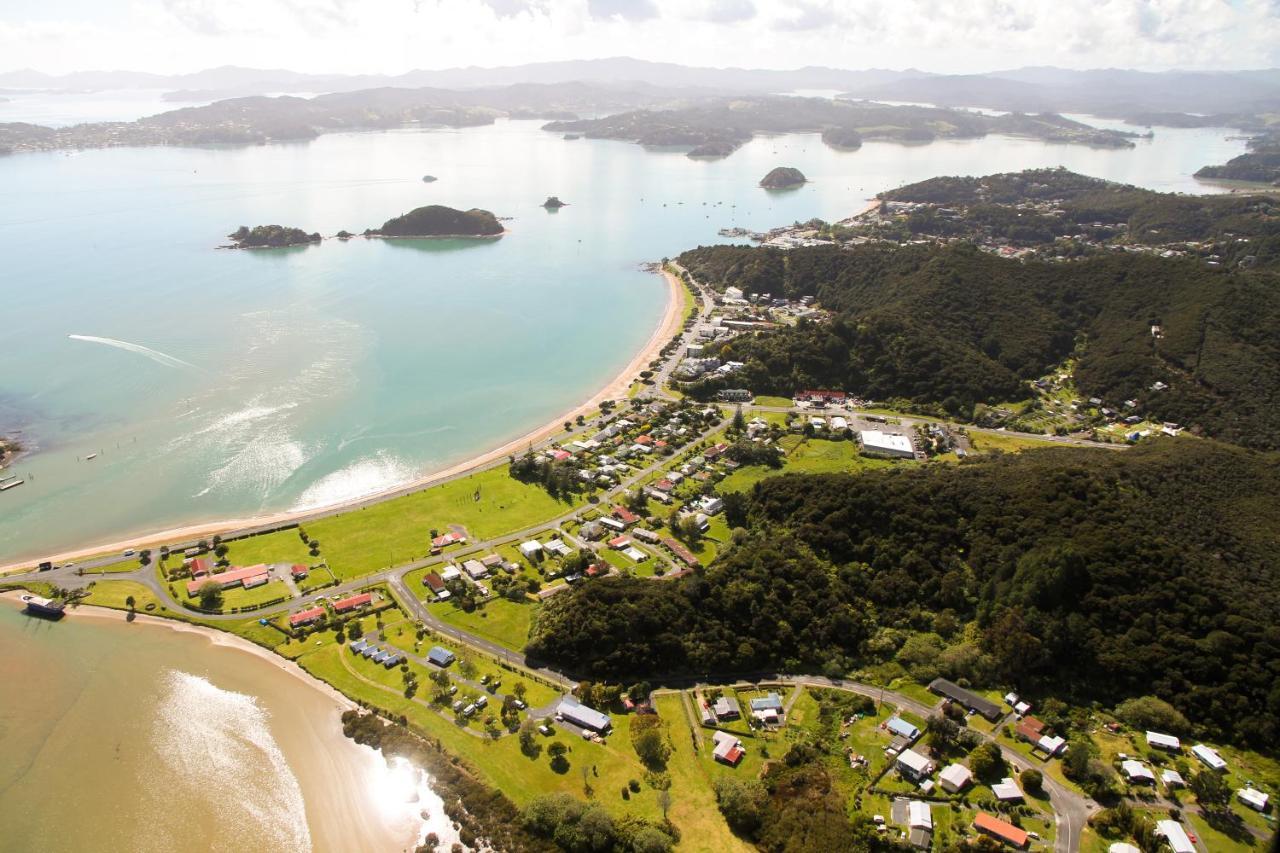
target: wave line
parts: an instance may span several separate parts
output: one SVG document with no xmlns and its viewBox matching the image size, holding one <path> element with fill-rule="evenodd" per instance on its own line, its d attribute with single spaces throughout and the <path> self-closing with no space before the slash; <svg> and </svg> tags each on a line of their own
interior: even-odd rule
<svg viewBox="0 0 1280 853">
<path fill-rule="evenodd" d="M 85 335 L 69 334 L 68 339 L 105 345 L 143 356 L 162 365 L 175 368 L 187 368 L 195 370 L 199 369 L 193 364 L 143 345 L 109 338 Z"/>
</svg>

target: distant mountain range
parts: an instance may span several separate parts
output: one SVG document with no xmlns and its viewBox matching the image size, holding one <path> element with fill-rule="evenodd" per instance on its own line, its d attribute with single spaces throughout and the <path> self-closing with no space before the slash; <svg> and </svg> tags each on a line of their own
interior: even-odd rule
<svg viewBox="0 0 1280 853">
<path fill-rule="evenodd" d="M 820 67 L 779 70 L 696 67 L 626 58 L 546 62 L 494 68 L 469 67 L 438 70 L 416 70 L 398 75 L 307 74 L 280 69 L 253 69 L 228 66 L 187 74 L 167 75 L 120 71 L 51 75 L 29 69 L 0 73 L 0 89 L 85 90 L 145 88 L 170 90 L 172 100 L 204 100 L 268 93 L 326 93 L 385 87 L 466 89 L 528 83 L 588 82 L 607 85 L 640 84 L 665 88 L 700 89 L 723 93 L 773 93 L 807 89 L 838 90 L 853 98 L 906 101 L 1027 112 L 1083 112 L 1129 118 L 1166 113 L 1201 114 L 1280 111 L 1280 69 L 1214 72 L 1190 71 L 1147 72 L 1118 69 L 1075 71 L 1044 66 L 970 75 L 941 75 L 911 69 L 900 71 L 880 69 L 854 70 Z"/>
</svg>

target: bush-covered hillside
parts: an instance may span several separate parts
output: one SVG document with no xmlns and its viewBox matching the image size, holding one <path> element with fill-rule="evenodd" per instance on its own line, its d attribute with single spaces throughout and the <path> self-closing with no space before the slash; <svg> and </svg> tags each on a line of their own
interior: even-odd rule
<svg viewBox="0 0 1280 853">
<path fill-rule="evenodd" d="M 1280 286 L 1271 274 L 1228 272 L 1192 261 L 1115 252 L 1071 263 L 1017 262 L 961 245 L 953 248 L 864 246 L 853 250 L 825 247 L 786 251 L 735 246 L 701 248 L 684 253 L 679 260 L 697 279 L 716 286 L 735 285 L 750 293 L 815 297 L 835 315 L 831 322 L 736 337 L 720 355 L 746 364 L 730 381 L 759 393 L 786 395 L 804 387 L 835 386 L 874 399 L 908 398 L 967 418 L 976 403 L 997 403 L 1027 397 L 1026 382 L 1049 371 L 1083 343 L 1076 379 L 1080 390 L 1119 409 L 1125 400 L 1137 399 L 1149 414 L 1226 440 L 1260 448 L 1280 448 Z M 713 381 L 696 390 L 707 396 L 719 388 Z M 1161 326 L 1162 338 L 1151 335 L 1152 324 Z M 1156 381 L 1170 387 L 1153 391 Z"/>
<path fill-rule="evenodd" d="M 779 667 L 796 670 L 846 669 L 894 657 L 912 633 L 936 634 L 922 660 L 935 673 L 992 685 L 1045 690 L 1065 698 L 1111 702 L 1154 692 L 1209 732 L 1260 745 L 1280 742 L 1280 476 L 1280 458 L 1210 442 L 1166 439 L 1121 453 L 1061 448 L 954 465 L 842 475 L 787 475 L 763 481 L 745 500 L 730 502 L 729 522 L 749 529 L 748 538 L 702 572 L 669 584 L 629 578 L 593 580 L 545 602 L 528 652 L 593 677 L 622 679 L 650 674 L 740 672 Z"/>
<path fill-rule="evenodd" d="M 320 242 L 322 238 L 318 232 L 309 234 L 301 229 L 277 225 L 261 225 L 251 228 L 242 225 L 228 236 L 238 248 L 279 248 Z"/>
</svg>

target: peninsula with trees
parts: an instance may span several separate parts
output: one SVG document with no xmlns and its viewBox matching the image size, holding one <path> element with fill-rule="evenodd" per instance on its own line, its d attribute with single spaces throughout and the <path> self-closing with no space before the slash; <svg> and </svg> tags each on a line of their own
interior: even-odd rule
<svg viewBox="0 0 1280 853">
<path fill-rule="evenodd" d="M 976 138 L 991 134 L 1026 136 L 1054 142 L 1116 148 L 1132 147 L 1136 134 L 1099 128 L 1052 113 L 990 116 L 963 110 L 816 98 L 755 96 L 734 98 L 711 97 L 673 109 L 638 109 L 597 118 L 550 122 L 543 129 L 559 133 L 571 132 L 593 138 L 625 140 L 652 147 L 686 147 L 690 158 L 728 156 L 759 133 L 821 133 L 824 142 L 835 149 L 850 150 L 860 147 L 864 139 L 923 144 L 941 138 Z"/>
<path fill-rule="evenodd" d="M 364 237 L 400 238 L 451 237 L 484 238 L 502 236 L 504 228 L 495 215 L 488 210 L 474 209 L 464 211 L 440 205 L 430 205 L 415 209 L 405 214 L 386 221 L 378 228 L 365 230 Z"/>
</svg>

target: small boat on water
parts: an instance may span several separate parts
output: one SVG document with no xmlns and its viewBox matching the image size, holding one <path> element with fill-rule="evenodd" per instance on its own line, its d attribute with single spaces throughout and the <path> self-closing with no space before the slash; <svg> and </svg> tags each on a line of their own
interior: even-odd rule
<svg viewBox="0 0 1280 853">
<path fill-rule="evenodd" d="M 62 617 L 65 611 L 65 602 L 58 600 L 45 598 L 33 595 L 24 595 L 20 598 L 26 605 L 26 612 L 31 615 L 56 619 Z"/>
<path fill-rule="evenodd" d="M 90 454 L 85 457 L 85 461 L 90 461 L 97 458 L 99 454 L 95 452 Z"/>
<path fill-rule="evenodd" d="M 0 491 L 5 491 L 23 484 L 25 480 L 14 477 L 10 477 L 0 481 Z"/>
</svg>

